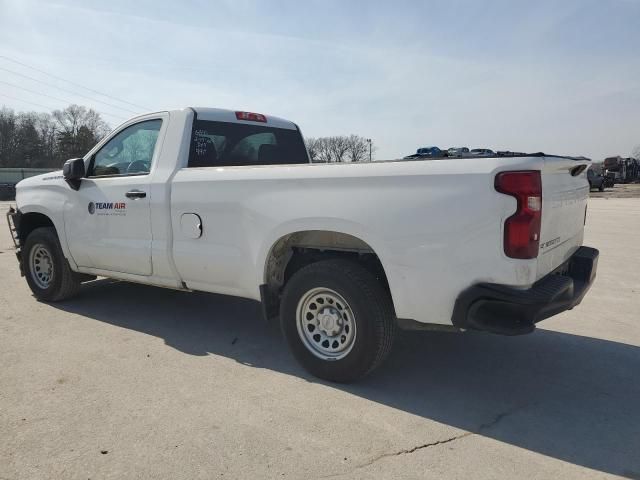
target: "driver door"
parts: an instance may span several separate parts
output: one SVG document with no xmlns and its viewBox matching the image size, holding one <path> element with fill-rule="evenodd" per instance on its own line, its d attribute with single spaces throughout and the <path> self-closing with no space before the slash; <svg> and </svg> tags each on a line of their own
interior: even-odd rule
<svg viewBox="0 0 640 480">
<path fill-rule="evenodd" d="M 139 275 L 152 275 L 151 255 L 150 186 L 150 174 L 155 159 L 158 155 L 157 141 L 162 124 L 162 119 L 150 119 L 131 125 L 120 131 L 98 150 L 90 159 L 86 177 L 82 180 L 79 190 L 71 195 L 73 199 L 65 211 L 65 229 L 71 255 L 78 266 Z"/>
</svg>

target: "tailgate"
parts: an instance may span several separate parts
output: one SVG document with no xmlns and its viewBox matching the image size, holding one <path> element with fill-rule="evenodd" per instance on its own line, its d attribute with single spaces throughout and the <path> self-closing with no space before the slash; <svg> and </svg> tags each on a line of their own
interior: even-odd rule
<svg viewBox="0 0 640 480">
<path fill-rule="evenodd" d="M 591 162 L 586 159 L 577 159 L 562 157 L 545 157 L 544 166 L 541 173 L 542 187 L 542 213 L 540 239 L 540 249 L 537 265 L 537 280 L 555 269 L 566 261 L 582 244 L 587 201 L 589 192 L 586 169 L 576 175 L 581 166 L 588 166 Z"/>
</svg>

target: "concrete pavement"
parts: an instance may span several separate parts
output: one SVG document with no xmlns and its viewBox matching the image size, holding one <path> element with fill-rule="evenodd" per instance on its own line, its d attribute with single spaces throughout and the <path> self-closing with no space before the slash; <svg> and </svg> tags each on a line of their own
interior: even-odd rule
<svg viewBox="0 0 640 480">
<path fill-rule="evenodd" d="M 35 301 L 19 272 L 4 223 L 0 223 L 0 479 L 249 478 L 392 478 L 396 479 L 453 478 L 601 478 L 611 475 L 640 479 L 640 198 L 590 199 L 585 244 L 601 249 L 598 279 L 580 307 L 543 322 L 533 335 L 511 338 L 480 334 L 410 333 L 402 335 L 386 365 L 359 384 L 344 386 L 321 382 L 306 374 L 292 359 L 277 329 L 264 324 L 257 304 L 236 298 L 198 293 L 192 294 L 106 280 L 87 285 L 76 299 L 52 306 Z"/>
</svg>

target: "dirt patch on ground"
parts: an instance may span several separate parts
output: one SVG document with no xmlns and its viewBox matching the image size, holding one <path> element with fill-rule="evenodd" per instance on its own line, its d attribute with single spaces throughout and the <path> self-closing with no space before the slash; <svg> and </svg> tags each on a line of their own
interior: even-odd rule
<svg viewBox="0 0 640 480">
<path fill-rule="evenodd" d="M 636 183 L 634 184 L 617 184 L 612 188 L 606 188 L 604 192 L 595 191 L 591 191 L 590 196 L 593 198 L 640 198 L 640 183 Z"/>
</svg>

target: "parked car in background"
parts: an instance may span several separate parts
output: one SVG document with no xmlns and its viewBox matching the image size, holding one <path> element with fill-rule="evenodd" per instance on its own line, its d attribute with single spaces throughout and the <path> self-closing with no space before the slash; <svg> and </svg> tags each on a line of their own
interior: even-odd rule
<svg viewBox="0 0 640 480">
<path fill-rule="evenodd" d="M 604 170 L 607 174 L 611 173 L 614 177 L 615 183 L 628 183 L 640 181 L 640 160 L 631 157 L 623 158 L 619 156 L 609 157 L 604 160 L 603 166 Z"/>
<path fill-rule="evenodd" d="M 471 155 L 476 156 L 492 156 L 496 154 L 493 150 L 489 149 L 481 148 L 477 148 L 479 149 L 472 149 L 470 152 Z"/>
<path fill-rule="evenodd" d="M 510 157 L 526 155 L 526 153 L 522 152 L 512 151 L 506 150 L 508 151 L 499 151 L 495 152 L 495 155 L 501 157 Z"/>
<path fill-rule="evenodd" d="M 0 170 L 0 201 L 14 200 L 16 191 L 15 188 L 16 184 L 23 179 L 53 171 L 55 169 L 47 168 L 33 168 L 11 167 L 2 167 Z"/>
<path fill-rule="evenodd" d="M 434 158 L 444 157 L 443 151 L 439 147 L 433 146 L 425 147 L 418 148 L 415 154 L 409 155 L 404 157 L 404 159 L 411 159 Z"/>
<path fill-rule="evenodd" d="M 604 184 L 605 188 L 613 188 L 615 184 L 615 172 L 606 172 L 604 176 L 605 181 Z"/>
<path fill-rule="evenodd" d="M 0 183 L 0 201 L 13 200 L 15 197 L 15 184 L 11 183 Z"/>
<path fill-rule="evenodd" d="M 468 155 L 470 152 L 469 148 L 465 147 L 452 147 L 447 150 L 447 155 L 450 157 L 461 157 L 465 155 Z"/>
<path fill-rule="evenodd" d="M 587 177 L 589 184 L 590 190 L 596 188 L 600 191 L 604 191 L 605 187 L 605 178 L 601 175 L 597 174 L 594 170 L 589 169 L 587 172 Z"/>
</svg>

